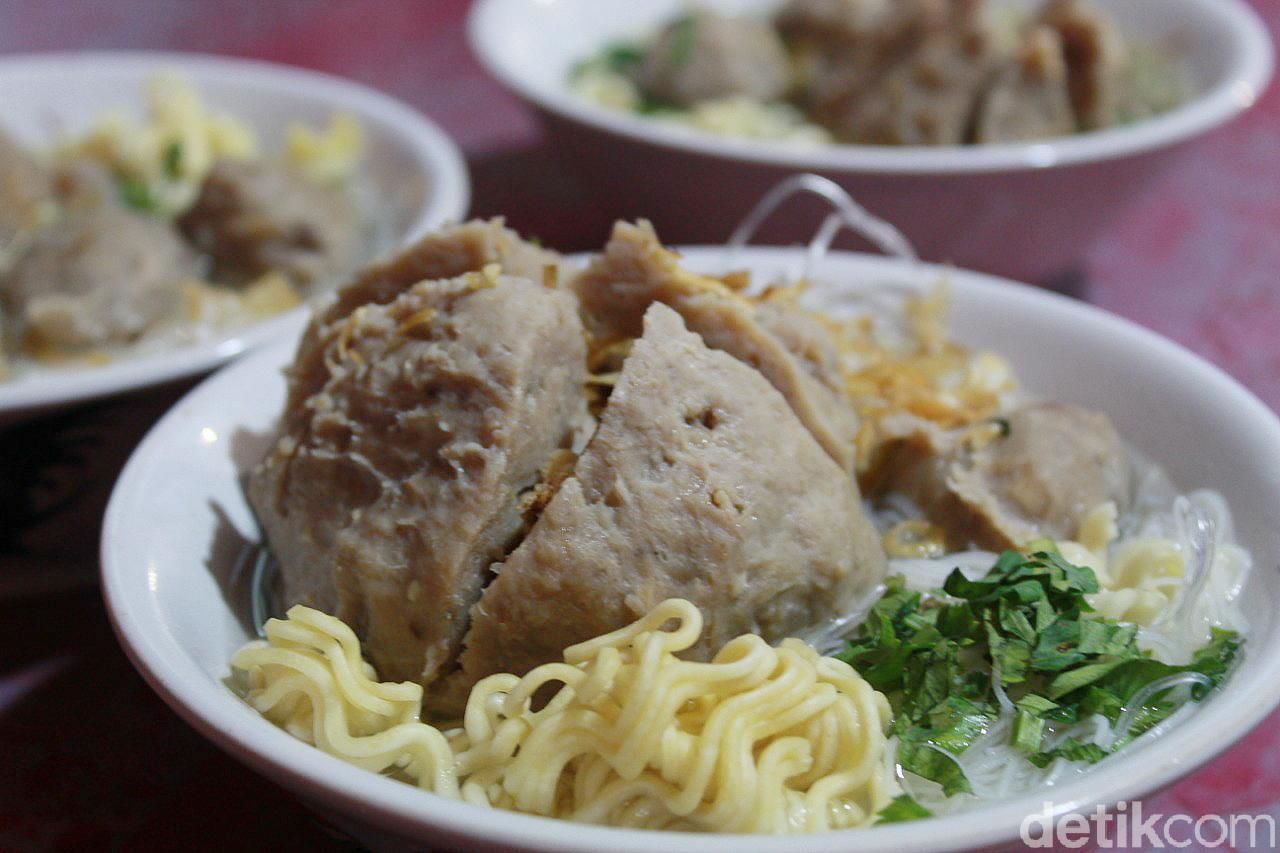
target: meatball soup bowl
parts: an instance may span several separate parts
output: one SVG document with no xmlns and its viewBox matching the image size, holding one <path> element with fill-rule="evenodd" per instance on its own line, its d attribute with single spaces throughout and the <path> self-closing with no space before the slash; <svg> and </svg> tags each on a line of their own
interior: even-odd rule
<svg viewBox="0 0 1280 853">
<path fill-rule="evenodd" d="M 964 812 L 919 821 L 795 837 L 744 836 L 613 829 L 479 808 L 350 765 L 296 740 L 264 719 L 227 687 L 230 657 L 255 634 L 249 554 L 261 537 L 243 483 L 272 445 L 286 394 L 282 369 L 294 359 L 296 340 L 277 340 L 210 378 L 175 406 L 140 445 L 117 483 L 105 520 L 102 543 L 103 590 L 117 634 L 136 667 L 174 710 L 219 747 L 330 814 L 368 845 L 381 849 L 420 846 L 518 850 L 727 851 L 749 847 L 761 851 L 840 850 L 910 851 L 984 849 L 1016 841 L 1023 818 L 1040 813 L 1048 799 L 1056 813 L 1080 812 L 1149 794 L 1206 762 L 1256 725 L 1280 700 L 1280 629 L 1270 604 L 1280 593 L 1280 538 L 1272 513 L 1280 501 L 1280 420 L 1233 380 L 1175 344 L 1097 309 L 1033 288 L 980 274 L 928 266 L 908 268 L 898 261 L 834 251 L 812 279 L 815 304 L 837 315 L 849 290 L 898 286 L 905 275 L 950 279 L 953 288 L 949 330 L 963 345 L 996 350 L 1016 366 L 1027 390 L 1105 411 L 1142 454 L 1161 463 L 1181 486 L 1217 490 L 1234 509 L 1237 538 L 1257 562 L 1240 599 L 1250 626 L 1244 658 L 1224 685 L 1179 726 L 1108 760 L 1084 777 Z M 729 260 L 723 248 L 683 249 L 681 262 L 697 272 L 748 269 L 757 281 L 792 274 L 805 262 L 803 251 L 750 247 Z"/>
<path fill-rule="evenodd" d="M 713 133 L 599 104 L 574 91 L 569 82 L 578 64 L 615 44 L 645 37 L 677 17 L 685 6 L 675 0 L 645 3 L 580 0 L 482 0 L 473 9 L 469 27 L 473 49 L 491 74 L 541 112 L 549 132 L 600 199 L 627 199 L 628 211 L 608 210 L 609 215 L 642 214 L 664 223 L 667 236 L 679 242 L 716 243 L 726 238 L 735 224 L 729 211 L 742 210 L 790 171 L 815 171 L 836 181 L 875 214 L 899 225 L 926 259 L 1044 284 L 1071 272 L 1094 237 L 1182 153 L 1187 145 L 1250 108 L 1266 86 L 1272 71 L 1272 46 L 1263 24 L 1243 0 L 1110 0 L 1097 4 L 1113 16 L 1121 35 L 1158 45 L 1187 86 L 1179 105 L 1156 115 L 1106 129 L 1021 142 L 974 145 L 831 144 L 753 139 Z M 812 211 L 800 211 L 761 234 L 764 242 L 784 244 L 804 241 L 817 225 Z M 768 16 L 783 5 L 779 0 L 715 0 L 697 5 L 729 14 Z M 1015 0 L 989 0 L 992 9 L 1035 9 L 1041 4 Z"/>
<path fill-rule="evenodd" d="M 0 127 L 16 144 L 41 159 L 71 139 L 84 138 L 102 126 L 104 114 L 140 117 L 156 105 L 148 99 L 158 80 L 179 76 L 212 116 L 224 116 L 254 135 L 263 154 L 282 152 L 294 125 L 321 130 L 340 115 L 357 129 L 361 153 L 354 180 L 363 194 L 378 201 L 367 250 L 374 255 L 393 249 L 428 228 L 462 217 L 469 204 L 469 181 L 458 149 L 432 122 L 394 99 L 355 83 L 315 72 L 247 60 L 183 54 L 113 52 L 14 56 L 0 59 L 0 99 L 5 105 Z M 42 411 L 203 373 L 257 346 L 295 337 L 310 310 L 305 303 L 285 312 L 128 347 L 99 365 L 74 361 L 12 370 L 0 387 L 0 420 L 13 420 Z M 175 146 L 168 167 L 179 168 L 182 152 Z M 356 227 L 364 230 L 366 217 L 362 207 Z"/>
</svg>

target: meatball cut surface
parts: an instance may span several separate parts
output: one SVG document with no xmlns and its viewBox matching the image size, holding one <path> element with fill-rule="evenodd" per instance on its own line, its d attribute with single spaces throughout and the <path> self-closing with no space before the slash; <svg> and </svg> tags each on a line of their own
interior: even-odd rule
<svg viewBox="0 0 1280 853">
<path fill-rule="evenodd" d="M 933 523 L 942 526 L 953 549 L 976 547 L 992 550 L 1020 547 L 1038 538 L 1070 539 L 1075 536 L 1085 515 L 1104 502 L 1113 501 L 1122 512 L 1130 503 L 1131 469 L 1127 453 L 1110 419 L 1105 414 L 1066 403 L 1036 402 L 1015 409 L 1004 420 L 999 433 L 976 443 L 972 431 L 945 432 L 928 423 L 903 421 L 898 439 L 883 461 L 884 477 L 868 490 L 878 494 L 895 491 L 913 500 Z"/>
<path fill-rule="evenodd" d="M 691 657 L 705 659 L 732 637 L 755 631 L 773 643 L 846 610 L 880 581 L 887 565 L 878 537 L 862 508 L 855 481 L 820 448 L 779 393 L 760 373 L 725 353 L 708 348 L 671 309 L 656 303 L 645 312 L 643 336 L 635 343 L 596 432 L 576 466 L 520 546 L 502 564 L 473 612 L 460 672 L 445 686 L 441 702 L 459 710 L 469 688 L 481 677 L 499 671 L 522 673 L 541 663 L 559 659 L 565 647 L 628 624 L 667 597 L 685 597 L 703 609 L 707 626 Z"/>
<path fill-rule="evenodd" d="M 589 330 L 598 337 L 628 338 L 640 336 L 643 316 L 653 302 L 663 303 L 680 314 L 685 324 L 711 347 L 726 352 L 759 371 L 783 395 L 801 421 L 830 456 L 845 470 L 853 470 L 857 419 L 849 400 L 834 340 L 826 328 L 786 302 L 756 303 L 717 280 L 682 269 L 676 254 L 662 246 L 649 222 L 617 223 L 603 252 L 572 284 L 581 301 Z"/>
</svg>

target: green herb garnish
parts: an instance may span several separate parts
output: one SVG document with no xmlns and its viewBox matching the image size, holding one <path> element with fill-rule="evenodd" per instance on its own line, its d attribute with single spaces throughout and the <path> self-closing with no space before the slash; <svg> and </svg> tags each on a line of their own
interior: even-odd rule
<svg viewBox="0 0 1280 853">
<path fill-rule="evenodd" d="M 165 150 L 163 161 L 163 167 L 165 175 L 172 180 L 178 179 L 181 175 L 181 170 L 183 155 L 183 147 L 181 142 L 175 140 Z"/>
<path fill-rule="evenodd" d="M 1092 616 L 1086 596 L 1100 590 L 1092 570 L 1065 561 L 1051 543 L 1037 542 L 1030 556 L 1007 550 L 984 577 L 972 581 L 955 569 L 938 592 L 928 596 L 907 589 L 902 577 L 894 577 L 853 640 L 838 657 L 854 666 L 870 684 L 887 695 L 895 713 L 894 732 L 899 741 L 897 760 L 904 769 L 940 784 L 948 796 L 972 789 L 954 757 L 963 753 L 1001 715 L 993 680 L 1015 705 L 1009 743 L 1036 765 L 1045 766 L 1056 759 L 1096 762 L 1109 753 L 1097 745 L 1068 740 L 1051 749 L 1044 742 L 1056 724 L 1071 724 L 1099 713 L 1115 724 L 1132 698 L 1147 685 L 1172 674 L 1194 672 L 1204 675 L 1208 683 L 1191 685 L 1191 699 L 1198 700 L 1219 684 L 1232 667 L 1242 641 L 1233 631 L 1214 631 L 1213 638 L 1185 667 L 1161 663 L 1137 646 L 1137 626 Z M 1129 727 L 1110 748 L 1113 752 L 1176 711 L 1180 702 L 1157 695 L 1146 700 Z"/>
<path fill-rule="evenodd" d="M 883 824 L 905 822 L 931 817 L 933 813 L 908 795 L 904 794 L 896 797 L 886 806 L 877 813 L 876 823 Z"/>
<path fill-rule="evenodd" d="M 605 47 L 599 57 L 610 70 L 623 75 L 628 75 L 643 62 L 643 51 L 638 44 L 631 42 L 616 42 Z"/>
<path fill-rule="evenodd" d="M 158 203 L 147 184 L 138 178 L 116 175 L 117 188 L 122 202 L 127 206 L 139 211 L 151 213 L 158 210 Z"/>
</svg>

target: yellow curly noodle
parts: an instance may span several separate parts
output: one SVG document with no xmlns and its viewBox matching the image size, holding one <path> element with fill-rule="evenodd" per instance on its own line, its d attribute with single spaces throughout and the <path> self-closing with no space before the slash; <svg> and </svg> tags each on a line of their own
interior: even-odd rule
<svg viewBox="0 0 1280 853">
<path fill-rule="evenodd" d="M 1099 616 L 1151 627 L 1173 605 L 1185 577 L 1185 559 L 1175 542 L 1162 537 L 1148 536 L 1130 538 L 1118 544 L 1117 509 L 1113 502 L 1106 502 L 1092 509 L 1082 521 L 1075 541 L 1057 542 L 1060 553 L 1070 562 L 1091 568 L 1097 577 L 1101 591 L 1089 597 Z"/>
<path fill-rule="evenodd" d="M 267 641 L 248 644 L 231 662 L 247 676 L 246 700 L 261 713 L 296 736 L 356 765 L 380 772 L 396 771 L 430 791 L 477 804 L 590 823 L 643 828 L 725 832 L 795 833 L 868 825 L 897 792 L 885 734 L 891 717 L 888 702 L 844 663 L 822 656 L 799 640 L 786 640 L 775 649 L 758 636 L 744 635 L 725 645 L 710 663 L 687 662 L 675 656 L 695 644 L 703 625 L 700 611 L 686 600 L 667 600 L 632 625 L 567 649 L 563 661 L 540 666 L 522 678 L 505 673 L 484 678 L 472 691 L 461 727 L 445 732 L 417 720 L 421 689 L 414 684 L 379 684 L 361 659 L 355 634 L 340 621 L 304 607 L 292 607 L 286 619 L 267 622 Z M 546 704 L 534 711 L 534 697 L 558 685 Z"/>
<path fill-rule="evenodd" d="M 149 80 L 146 91 L 147 113 L 141 121 L 122 110 L 106 111 L 84 137 L 64 143 L 59 152 L 62 156 L 87 156 L 107 166 L 111 171 L 144 187 L 158 214 L 171 217 L 180 214 L 194 202 L 204 179 L 218 159 L 253 160 L 261 158 L 261 143 L 253 128 L 231 115 L 208 109 L 195 85 L 180 73 L 166 73 Z M 323 182 L 341 182 L 353 176 L 364 150 L 361 125 L 350 115 L 337 112 L 324 130 L 312 130 L 297 123 L 287 127 L 283 160 L 312 179 Z"/>
<path fill-rule="evenodd" d="M 285 159 L 313 180 L 324 183 L 340 183 L 354 177 L 363 149 L 363 131 L 357 120 L 348 114 L 338 113 L 333 116 L 327 128 L 317 131 L 300 124 L 293 124 L 286 131 Z"/>
<path fill-rule="evenodd" d="M 459 795 L 452 753 L 447 738 L 436 728 L 417 722 L 421 699 L 421 686 L 409 683 L 397 684 L 376 682 L 374 670 L 362 660 L 359 639 L 343 621 L 303 606 L 294 606 L 285 620 L 271 619 L 265 625 L 267 640 L 248 643 L 232 658 L 232 667 L 244 675 L 245 698 L 255 709 L 295 737 L 360 767 L 377 772 L 401 771 L 427 789 L 449 796 Z"/>
<path fill-rule="evenodd" d="M 209 110 L 192 82 L 178 73 L 166 73 L 149 81 L 146 88 L 147 114 L 141 121 L 120 109 L 105 112 L 84 137 L 62 145 L 63 156 L 86 156 L 99 161 L 115 173 L 144 185 L 160 214 L 171 216 L 179 214 L 193 203 L 205 176 L 217 159 L 253 159 L 259 156 L 259 140 L 251 128 L 234 117 Z"/>
<path fill-rule="evenodd" d="M 694 128 L 715 134 L 806 145 L 829 144 L 834 140 L 827 129 L 809 121 L 799 109 L 783 101 L 766 101 L 742 95 L 732 95 L 720 98 L 704 100 L 687 107 L 666 106 L 645 113 L 652 120 Z M 646 100 L 639 88 L 630 78 L 597 58 L 581 63 L 571 78 L 570 87 L 578 97 L 606 108 L 626 112 L 640 112 L 646 108 Z"/>
</svg>

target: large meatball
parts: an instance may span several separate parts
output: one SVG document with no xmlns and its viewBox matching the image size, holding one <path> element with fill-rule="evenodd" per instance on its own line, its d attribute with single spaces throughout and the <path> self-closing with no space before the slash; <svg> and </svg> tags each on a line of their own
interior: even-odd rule
<svg viewBox="0 0 1280 853">
<path fill-rule="evenodd" d="M 702 609 L 707 625 L 691 656 L 705 660 L 731 638 L 752 631 L 774 642 L 846 611 L 858 598 L 871 592 L 883 576 L 886 561 L 877 536 L 863 511 L 855 482 L 823 452 L 780 395 L 759 373 L 729 355 L 708 348 L 669 307 L 656 303 L 645 314 L 643 336 L 634 344 L 593 439 L 528 536 L 503 564 L 474 610 L 459 673 L 445 687 L 444 697 L 458 704 L 474 681 L 498 670 L 522 673 L 541 663 L 559 659 L 566 646 L 623 627 L 669 596 L 686 597 Z"/>
<path fill-rule="evenodd" d="M 686 324 L 711 347 L 727 352 L 760 371 L 781 393 L 823 448 L 846 470 L 852 470 L 857 421 L 846 392 L 838 356 L 829 331 L 784 302 L 757 305 L 717 281 L 682 270 L 677 256 L 662 246 L 648 222 L 617 224 L 603 253 L 574 282 L 590 330 L 598 336 L 623 338 L 639 336 L 642 317 L 652 302 L 664 303 L 679 313 Z"/>
<path fill-rule="evenodd" d="M 403 281 L 396 296 L 381 290 L 378 300 L 351 305 L 344 317 L 328 313 L 316 319 L 289 375 L 290 391 L 280 439 L 251 477 L 249 496 L 283 570 L 284 598 L 335 613 L 359 632 L 382 678 L 430 684 L 453 666 L 466 623 L 493 561 L 500 560 L 522 532 L 527 493 L 538 484 L 543 470 L 586 424 L 584 334 L 572 295 L 524 278 L 497 275 L 491 270 L 467 272 L 447 280 Z M 377 269 L 448 268 L 445 258 L 464 264 L 475 236 L 501 228 L 471 223 L 422 240 L 393 263 Z M 366 294 L 370 279 L 362 278 L 351 287 Z"/>
</svg>

